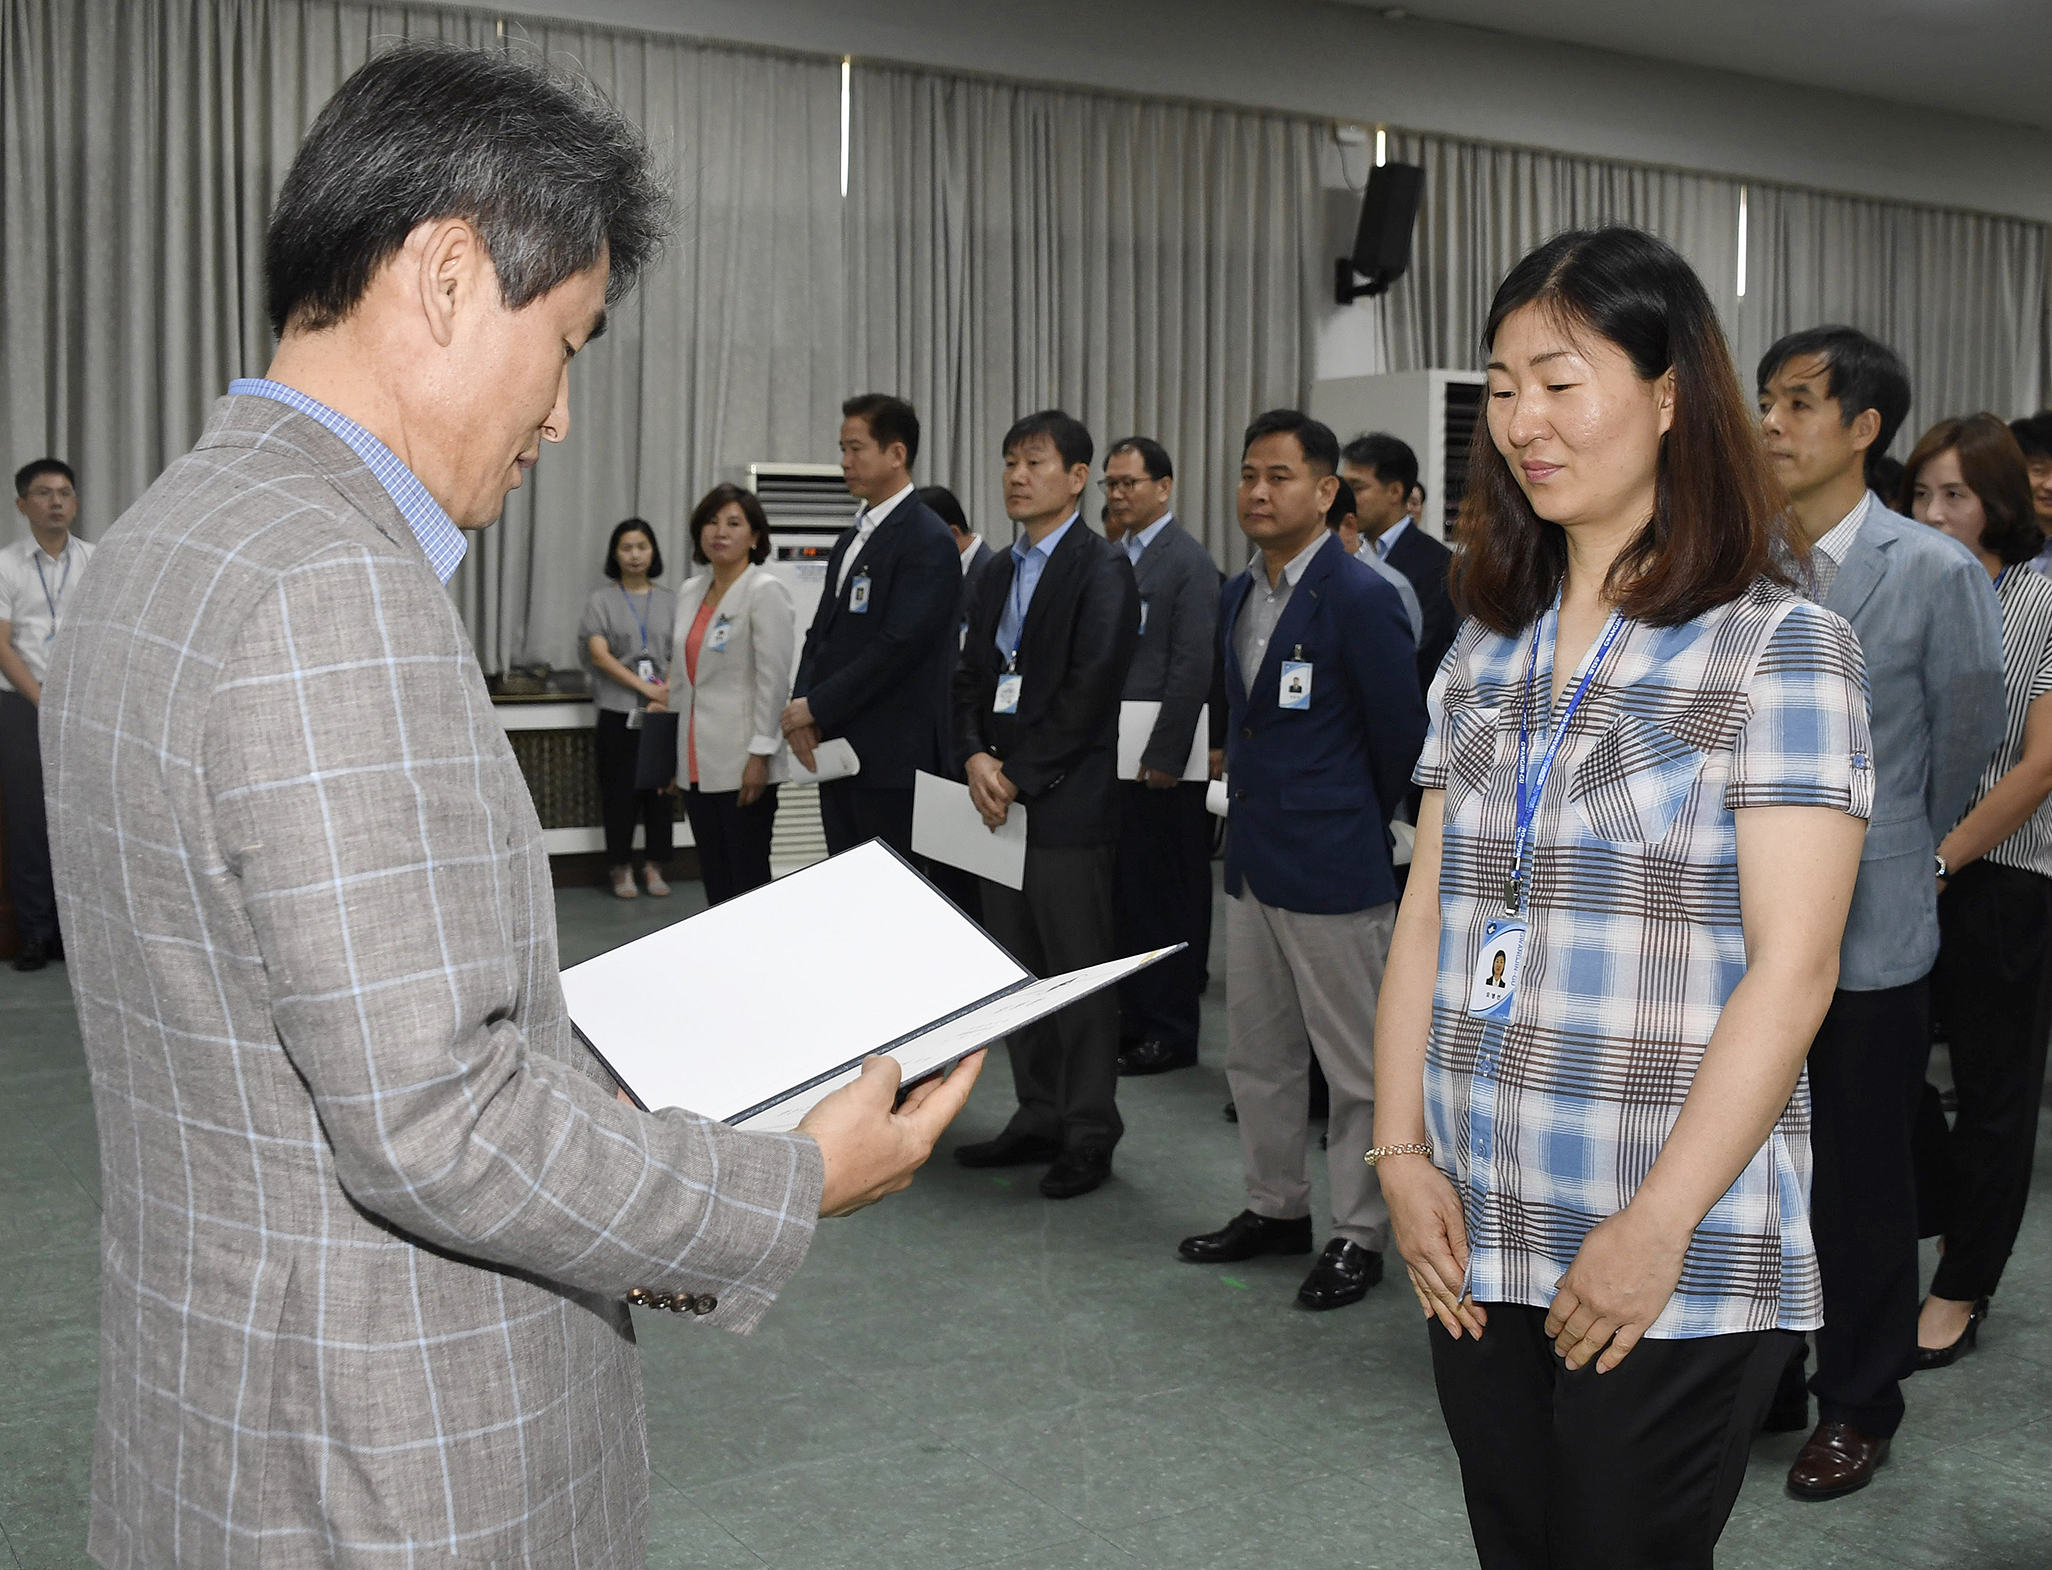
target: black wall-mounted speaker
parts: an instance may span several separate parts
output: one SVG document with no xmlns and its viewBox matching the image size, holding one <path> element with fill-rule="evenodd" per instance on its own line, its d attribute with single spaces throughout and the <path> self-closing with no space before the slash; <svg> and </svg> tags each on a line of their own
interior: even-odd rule
<svg viewBox="0 0 2052 1570">
<path fill-rule="evenodd" d="M 1339 258 L 1336 269 L 1336 302 L 1344 306 L 1360 296 L 1381 294 L 1408 268 L 1413 232 L 1422 196 L 1424 172 L 1420 166 L 1387 162 L 1371 170 L 1351 256 Z"/>
</svg>

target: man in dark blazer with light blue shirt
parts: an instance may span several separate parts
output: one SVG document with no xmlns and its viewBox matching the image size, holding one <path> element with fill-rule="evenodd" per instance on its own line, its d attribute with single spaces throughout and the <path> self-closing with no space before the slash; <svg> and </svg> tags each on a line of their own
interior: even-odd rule
<svg viewBox="0 0 2052 1570">
<path fill-rule="evenodd" d="M 1131 563 L 1141 600 L 1140 637 L 1123 692 L 1124 702 L 1158 704 L 1136 771 L 1118 784 L 1122 821 L 1115 878 L 1115 920 L 1120 952 L 1131 953 L 1188 944 L 1183 951 L 1126 979 L 1120 986 L 1122 1075 L 1145 1075 L 1195 1064 L 1212 891 L 1210 817 L 1205 808 L 1206 780 L 1184 781 L 1214 669 L 1219 577 L 1209 551 L 1179 523 L 1174 512 L 1174 470 L 1168 452 L 1153 439 L 1134 435 L 1111 445 L 1101 479 L 1107 498 L 1108 532 Z"/>
<path fill-rule="evenodd" d="M 1236 1103 L 1249 1207 L 1219 1231 L 1184 1239 L 1178 1251 L 1192 1263 L 1228 1262 L 1263 1253 L 1306 1254 L 1313 1242 L 1305 1171 L 1309 1065 L 1314 1052 L 1330 1085 L 1328 1152 L 1333 1234 L 1298 1293 L 1299 1305 L 1322 1311 L 1357 1301 L 1381 1279 L 1389 1215 L 1365 1154 L 1372 1144 L 1374 1011 L 1396 910 L 1388 821 L 1404 794 L 1428 727 L 1408 619 L 1394 588 L 1344 551 L 1325 526 L 1337 489 L 1338 444 L 1330 429 L 1295 410 L 1259 416 L 1247 430 L 1238 498 L 1241 526 L 1262 554 L 1224 589 L 1220 620 L 1229 707 L 1226 770 L 1230 807 L 1226 847 L 1228 1079 Z"/>
<path fill-rule="evenodd" d="M 934 699 L 952 667 L 958 643 L 959 556 L 947 526 L 918 497 L 908 473 L 918 454 L 920 423 L 910 403 L 875 392 L 847 400 L 839 440 L 844 478 L 865 505 L 832 549 L 820 602 L 806 636 L 782 726 L 799 766 L 793 781 L 804 783 L 820 742 L 845 737 L 857 757 L 858 773 L 820 784 L 820 815 L 830 854 L 879 837 L 910 859 L 914 773 L 943 771 L 945 719 Z"/>
<path fill-rule="evenodd" d="M 1866 657 L 1876 794 L 1842 946 L 1837 991 L 1808 1056 L 1814 1168 L 1811 1214 L 1824 1296 L 1824 1325 L 1816 1334 L 1819 1423 L 1791 1468 L 1787 1487 L 1800 1498 L 1829 1499 L 1861 1489 L 1884 1460 L 1905 1409 L 1899 1381 L 1914 1369 L 1920 1286 L 1911 1134 L 1930 1049 L 1928 978 L 1940 945 L 1935 896 L 1946 871 L 1934 848 L 1957 821 L 2001 736 L 2004 709 L 2000 608 L 1984 568 L 1948 535 L 1889 511 L 1865 484 L 1867 457 L 1885 450 L 1909 411 L 1909 379 L 1894 352 L 1848 326 L 1790 334 L 1768 350 L 1757 371 L 1764 443 L 1810 546 L 1818 602 L 1852 623 Z M 1808 1419 L 1800 1353 L 1768 1418 L 1769 1429 L 1801 1429 Z"/>
<path fill-rule="evenodd" d="M 1083 523 L 1078 503 L 1089 476 L 1094 443 L 1086 427 L 1059 409 L 1020 418 L 1004 438 L 1006 510 L 1021 532 L 1009 550 L 997 555 L 977 581 L 954 689 L 952 745 L 984 823 L 999 826 L 1023 806 L 1027 841 L 1022 888 L 980 880 L 983 925 L 1022 965 L 1044 977 L 1115 959 L 1112 910 L 1114 856 L 1121 822 L 1117 790 L 1119 701 L 1138 635 L 1139 599 L 1126 556 Z M 1018 1108 L 996 1139 L 957 1147 L 956 1162 L 979 1169 L 1048 1162 L 1039 1192 L 1052 1199 L 1078 1198 L 1105 1182 L 1123 1125 L 1116 1107 L 1118 1003 L 1103 990 L 1011 1035 L 1008 1044 Z"/>
</svg>

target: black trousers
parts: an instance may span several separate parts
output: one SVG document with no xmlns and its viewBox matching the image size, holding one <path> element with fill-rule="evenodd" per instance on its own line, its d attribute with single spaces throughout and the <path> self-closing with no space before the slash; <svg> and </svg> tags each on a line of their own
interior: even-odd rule
<svg viewBox="0 0 2052 1570">
<path fill-rule="evenodd" d="M 779 787 L 771 785 L 746 809 L 738 805 L 739 791 L 706 792 L 693 785 L 685 794 L 686 809 L 696 844 L 708 906 L 715 905 L 771 882 L 770 854 Z"/>
<path fill-rule="evenodd" d="M 1913 1371 L 1920 1294 L 1912 1134 L 1929 1057 L 1930 1017 L 1928 980 L 1893 988 L 1837 992 L 1808 1054 L 1813 1148 L 1812 1225 L 1821 1276 L 1824 1326 L 1816 1332 L 1817 1371 L 1809 1383 L 1824 1419 L 1847 1421 L 1874 1435 L 1893 1435 L 1905 1411 L 1899 1382 Z M 1806 1351 L 1799 1342 L 1790 1366 L 1796 1378 Z"/>
<path fill-rule="evenodd" d="M 822 826 L 830 854 L 838 854 L 874 838 L 881 838 L 916 866 L 924 866 L 912 851 L 913 790 L 909 788 L 861 788 L 858 777 L 825 782 L 818 788 Z"/>
<path fill-rule="evenodd" d="M 1118 1002 L 1114 991 L 1106 988 L 1010 1036 L 1008 1046 L 1019 1109 L 1010 1121 L 1010 1131 L 1063 1141 L 1069 1147 L 1115 1145 L 1124 1130 L 1115 1102 L 1118 1079 Z M 984 925 L 994 939 L 1038 977 L 1046 977 L 1114 959 L 1112 911 L 1114 846 L 1027 849 L 1023 890 L 1014 890 L 986 879 L 979 881 Z"/>
<path fill-rule="evenodd" d="M 1620 1366 L 1599 1376 L 1593 1363 L 1571 1373 L 1544 1332 L 1545 1309 L 1492 1302 L 1483 1338 L 1454 1340 L 1434 1321 L 1427 1321 L 1439 1402 L 1460 1461 L 1470 1524 L 1482 1570 L 1706 1570 L 1744 1479 L 1747 1452 L 1799 1335 L 1775 1330 L 1684 1340 L 1641 1340 Z"/>
<path fill-rule="evenodd" d="M 19 941 L 55 943 L 59 930 L 47 830 L 36 706 L 17 691 L 0 692 L 0 810 L 4 810 L 8 891 L 15 908 Z"/>
<path fill-rule="evenodd" d="M 1931 980 L 1933 1006 L 1947 1030 L 1959 1108 L 1949 1132 L 1934 1089 L 1925 1084 L 1917 1127 L 1916 1160 L 1927 1225 L 1946 1241 L 1931 1289 L 1935 1296 L 1968 1302 L 1994 1293 L 2018 1235 L 2028 1199 L 2046 1065 L 2048 1029 L 2046 994 L 2048 940 L 2052 940 L 2052 881 L 2039 874 L 1978 860 L 1959 870 L 1939 899 L 1942 946 Z"/>
<path fill-rule="evenodd" d="M 1117 954 L 1129 954 L 1186 942 L 1187 950 L 1127 978 L 1118 987 L 1121 1038 L 1132 1041 L 1154 1038 L 1194 1060 L 1198 1042 L 1199 998 L 1203 989 L 1211 903 L 1210 818 L 1204 804 L 1206 785 L 1186 782 L 1161 791 L 1130 781 L 1120 783 L 1121 829 L 1115 866 L 1114 921 Z"/>
<path fill-rule="evenodd" d="M 671 859 L 673 811 L 671 799 L 658 789 L 637 790 L 635 786 L 641 731 L 627 728 L 628 716 L 623 711 L 598 710 L 594 746 L 608 866 L 628 865 L 633 859 L 632 838 L 638 821 L 645 829 L 644 860 L 654 863 L 666 863 Z"/>
</svg>

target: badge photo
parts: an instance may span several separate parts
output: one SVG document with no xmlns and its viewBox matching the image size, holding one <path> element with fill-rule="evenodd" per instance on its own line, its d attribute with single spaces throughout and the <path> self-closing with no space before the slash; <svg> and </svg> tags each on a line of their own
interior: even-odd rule
<svg viewBox="0 0 2052 1570">
<path fill-rule="evenodd" d="M 1286 710 L 1308 710 L 1311 696 L 1313 669 L 1309 662 L 1298 660 L 1284 660 L 1281 665 L 1279 707 Z"/>
<path fill-rule="evenodd" d="M 1523 921 L 1499 919 L 1487 923 L 1472 976 L 1467 1011 L 1473 1017 L 1501 1020 L 1509 1017 L 1517 985 L 1527 928 Z"/>
</svg>

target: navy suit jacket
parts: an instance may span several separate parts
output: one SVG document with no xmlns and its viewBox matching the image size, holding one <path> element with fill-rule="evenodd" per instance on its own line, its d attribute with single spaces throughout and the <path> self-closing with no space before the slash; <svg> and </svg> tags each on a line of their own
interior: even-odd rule
<svg viewBox="0 0 2052 1570">
<path fill-rule="evenodd" d="M 1343 914 L 1390 902 L 1397 895 L 1390 858 L 1389 818 L 1404 796 L 1428 728 L 1408 619 L 1395 589 L 1329 539 L 1307 565 L 1278 623 L 1258 672 L 1242 672 L 1232 634 L 1262 561 L 1227 582 L 1221 603 L 1220 632 L 1229 714 L 1226 767 L 1230 793 L 1224 885 L 1236 897 L 1244 886 L 1264 904 L 1308 914 Z M 1287 711 L 1279 706 L 1281 662 L 1299 649 L 1314 671 L 1308 709 Z"/>
<path fill-rule="evenodd" d="M 1403 574 L 1411 582 L 1419 600 L 1425 626 L 1417 641 L 1416 662 L 1421 688 L 1428 690 L 1456 636 L 1461 619 L 1451 603 L 1449 581 L 1452 553 L 1444 544 L 1423 531 L 1414 520 L 1390 547 L 1385 563 Z"/>
<path fill-rule="evenodd" d="M 944 717 L 934 699 L 952 671 L 958 644 L 957 603 L 962 590 L 960 559 L 947 525 L 913 493 L 872 532 L 845 586 L 838 587 L 841 564 L 856 535 L 851 525 L 836 542 L 828 563 L 826 584 L 799 660 L 792 696 L 807 698 L 823 739 L 847 738 L 860 761 L 855 787 L 911 789 L 915 770 L 939 773 L 945 749 Z M 855 614 L 847 608 L 852 585 L 866 571 L 871 584 L 867 611 Z"/>
</svg>

